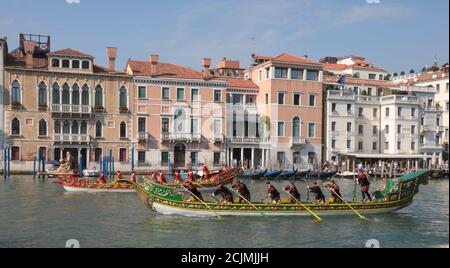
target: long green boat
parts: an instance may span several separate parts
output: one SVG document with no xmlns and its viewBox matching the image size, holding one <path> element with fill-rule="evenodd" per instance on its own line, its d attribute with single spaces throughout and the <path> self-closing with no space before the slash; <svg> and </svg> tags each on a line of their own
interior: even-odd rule
<svg viewBox="0 0 450 268">
<path fill-rule="evenodd" d="M 145 204 L 149 208 L 155 212 L 167 215 L 181 215 L 195 217 L 236 216 L 310 216 L 311 214 L 308 210 L 320 216 L 335 215 L 354 215 L 355 210 L 362 214 L 377 214 L 397 211 L 408 206 L 413 203 L 414 197 L 418 194 L 420 185 L 427 183 L 431 174 L 430 170 L 419 170 L 415 172 L 399 178 L 387 180 L 383 190 L 377 190 L 374 194 L 374 200 L 369 203 L 361 203 L 357 202 L 324 204 L 306 203 L 297 204 L 287 203 L 276 204 L 258 203 L 224 204 L 209 202 L 195 202 L 185 201 L 183 193 L 178 192 L 175 188 L 157 184 L 151 181 L 146 181 L 142 186 L 129 181 L 123 181 L 133 185 L 140 198 Z"/>
</svg>

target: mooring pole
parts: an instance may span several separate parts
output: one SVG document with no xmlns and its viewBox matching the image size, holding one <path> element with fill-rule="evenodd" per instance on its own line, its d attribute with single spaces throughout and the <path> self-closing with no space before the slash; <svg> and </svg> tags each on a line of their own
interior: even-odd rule
<svg viewBox="0 0 450 268">
<path fill-rule="evenodd" d="M 112 153 L 112 149 L 110 149 L 109 154 L 109 175 L 110 179 L 112 179 L 114 175 L 112 174 L 113 170 L 113 166 L 112 159 L 113 161 Z"/>
<path fill-rule="evenodd" d="M 33 178 L 35 181 L 36 175 L 36 156 L 34 156 L 33 159 Z"/>
<path fill-rule="evenodd" d="M 6 179 L 7 175 L 7 157 L 6 148 L 4 148 L 3 157 L 3 171 L 4 179 Z"/>
<path fill-rule="evenodd" d="M 7 151 L 8 155 L 8 173 L 7 178 L 10 178 L 10 158 L 11 160 L 10 151 L 11 151 L 9 146 Z"/>
<path fill-rule="evenodd" d="M 132 144 L 132 154 L 131 159 L 132 157 L 131 162 L 131 172 L 135 171 L 134 170 L 134 144 Z"/>
</svg>

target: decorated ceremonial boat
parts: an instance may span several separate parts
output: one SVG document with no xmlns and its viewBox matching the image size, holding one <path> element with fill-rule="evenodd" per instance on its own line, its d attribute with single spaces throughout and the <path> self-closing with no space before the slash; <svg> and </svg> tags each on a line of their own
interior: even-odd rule
<svg viewBox="0 0 450 268">
<path fill-rule="evenodd" d="M 200 179 L 195 182 L 193 182 L 199 191 L 209 191 L 214 190 L 217 186 L 222 185 L 227 185 L 233 183 L 234 179 L 242 174 L 242 169 L 238 168 L 234 168 L 225 170 L 210 175 L 210 178 L 206 179 Z M 183 186 L 178 183 L 172 182 L 163 185 L 170 188 L 174 188 L 184 190 Z"/>
<path fill-rule="evenodd" d="M 352 215 L 357 211 L 362 214 L 377 214 L 397 211 L 408 206 L 413 203 L 414 197 L 418 194 L 420 185 L 427 183 L 431 174 L 430 170 L 418 170 L 418 171 L 404 176 L 400 178 L 386 180 L 385 187 L 381 190 L 377 190 L 374 194 L 375 199 L 371 202 L 367 203 L 349 202 L 324 204 L 306 203 L 299 203 L 295 204 L 291 203 L 269 204 L 260 202 L 256 203 L 225 204 L 210 202 L 197 202 L 185 201 L 184 194 L 171 187 L 161 185 L 148 181 L 141 185 L 128 181 L 121 181 L 130 184 L 137 190 L 138 195 L 148 208 L 158 213 L 169 215 L 178 215 L 200 217 L 231 216 L 310 216 L 312 212 L 319 216 Z"/>
<path fill-rule="evenodd" d="M 67 192 L 74 192 L 97 193 L 133 193 L 137 191 L 128 183 L 121 183 L 117 182 L 104 184 L 90 182 L 89 178 L 78 178 L 74 176 L 70 176 L 72 177 L 67 177 L 60 182 L 59 182 Z"/>
</svg>

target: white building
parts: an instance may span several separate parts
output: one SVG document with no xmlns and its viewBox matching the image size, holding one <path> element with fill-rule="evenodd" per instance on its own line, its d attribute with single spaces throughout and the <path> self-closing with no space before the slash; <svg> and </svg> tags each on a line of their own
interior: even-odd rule
<svg viewBox="0 0 450 268">
<path fill-rule="evenodd" d="M 347 56 L 339 58 L 329 57 L 321 60 L 324 64 L 324 70 L 333 73 L 337 75 L 348 75 L 354 78 L 368 80 L 373 80 L 384 81 L 388 73 L 385 69 L 377 67 L 368 62 L 365 58 L 361 57 L 353 56 Z"/>
<path fill-rule="evenodd" d="M 363 88 L 360 84 L 346 84 L 345 89 L 332 90 L 339 87 L 327 78 L 324 111 L 325 143 L 324 158 L 329 161 L 344 155 L 359 159 L 388 159 L 409 160 L 409 165 L 414 166 L 420 163 L 427 163 L 427 165 L 438 164 L 442 163 L 442 150 L 439 146 L 442 120 L 442 112 L 436 109 L 433 102 L 434 91 L 427 88 L 418 88 L 410 89 L 406 96 L 406 89 L 390 86 L 387 81 L 384 86 L 367 83 Z M 372 87 L 371 95 L 367 92 L 368 87 Z"/>
</svg>

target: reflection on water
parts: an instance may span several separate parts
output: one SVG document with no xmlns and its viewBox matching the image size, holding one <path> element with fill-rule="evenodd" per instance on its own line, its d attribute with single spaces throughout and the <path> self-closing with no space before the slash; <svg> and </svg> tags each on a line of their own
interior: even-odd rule
<svg viewBox="0 0 450 268">
<path fill-rule="evenodd" d="M 140 201 L 135 194 L 76 194 L 64 192 L 61 187 L 50 182 L 33 181 L 31 177 L 17 177 L 7 181 L 0 181 L 0 247 L 64 247 L 67 239 L 78 239 L 82 247 L 363 247 L 368 239 L 377 239 L 383 247 L 448 247 L 449 231 L 449 187 L 448 180 L 433 181 L 428 185 L 422 188 L 413 205 L 397 213 L 371 216 L 371 222 L 360 221 L 357 216 L 333 217 L 324 217 L 323 222 L 315 222 L 312 218 L 280 217 L 248 217 L 226 217 L 222 220 L 206 218 L 189 218 L 178 216 L 165 216 L 156 214 L 148 210 Z M 264 195 L 265 181 L 247 181 L 253 200 L 260 200 Z M 351 201 L 353 195 L 354 186 L 352 181 L 338 179 L 343 195 Z M 303 199 L 307 197 L 306 186 L 312 182 L 303 181 L 297 183 Z M 382 185 L 382 181 L 373 181 L 371 192 Z M 281 189 L 287 182 L 274 182 L 275 186 Z M 358 190 L 358 199 L 362 198 Z"/>
</svg>

